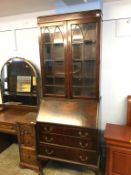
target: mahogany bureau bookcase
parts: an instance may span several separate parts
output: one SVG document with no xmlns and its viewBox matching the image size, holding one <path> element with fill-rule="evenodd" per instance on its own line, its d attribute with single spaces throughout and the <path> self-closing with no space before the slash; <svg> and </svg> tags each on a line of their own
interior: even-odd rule
<svg viewBox="0 0 131 175">
<path fill-rule="evenodd" d="M 98 133 L 99 129 L 98 124 L 99 89 L 99 68 L 100 38 L 100 28 L 101 14 L 100 10 L 92 10 L 92 11 L 73 13 L 58 15 L 38 17 L 38 25 L 40 29 L 40 35 L 39 39 L 41 68 L 43 100 L 41 102 L 36 126 L 37 138 L 37 154 L 40 166 L 44 160 L 55 160 L 84 165 L 98 173 L 99 167 L 99 148 L 98 144 L 99 140 Z M 40 174 L 44 174 L 42 172 L 42 165 Z"/>
</svg>

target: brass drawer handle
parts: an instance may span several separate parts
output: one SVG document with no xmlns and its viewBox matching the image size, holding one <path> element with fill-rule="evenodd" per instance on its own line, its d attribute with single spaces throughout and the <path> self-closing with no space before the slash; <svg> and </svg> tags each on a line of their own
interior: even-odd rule
<svg viewBox="0 0 131 175">
<path fill-rule="evenodd" d="M 88 143 L 83 144 L 82 142 L 79 142 L 79 144 L 81 148 L 85 148 L 88 147 Z"/>
<path fill-rule="evenodd" d="M 52 136 L 51 138 L 45 137 L 45 141 L 50 142 L 54 141 L 53 140 Z"/>
<path fill-rule="evenodd" d="M 88 157 L 86 157 L 88 156 L 84 157 L 81 155 L 80 154 L 80 159 L 83 163 L 84 162 L 88 160 Z"/>
<path fill-rule="evenodd" d="M 51 127 L 44 127 L 44 131 L 47 133 L 49 133 L 54 129 Z"/>
<path fill-rule="evenodd" d="M 54 153 L 54 151 L 52 150 L 45 149 L 46 154 L 50 155 Z"/>
<path fill-rule="evenodd" d="M 78 133 L 80 137 L 84 137 L 88 136 L 88 135 L 87 131 L 86 133 L 82 133 L 80 130 Z"/>
</svg>

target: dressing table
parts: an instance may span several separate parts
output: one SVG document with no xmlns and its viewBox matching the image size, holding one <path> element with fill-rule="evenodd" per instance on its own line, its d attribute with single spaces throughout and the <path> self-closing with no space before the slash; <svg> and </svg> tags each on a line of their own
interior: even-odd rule
<svg viewBox="0 0 131 175">
<path fill-rule="evenodd" d="M 38 79 L 38 75 L 37 71 L 31 62 L 23 58 L 16 57 L 8 60 L 4 65 L 1 72 L 1 86 L 2 104 L 0 104 L 0 132 L 3 133 L 13 135 L 17 137 L 18 141 L 20 157 L 20 166 L 23 167 L 30 168 L 38 171 L 39 168 L 36 155 L 36 142 L 35 127 L 36 119 L 38 111 L 39 101 L 38 87 L 39 87 Z"/>
</svg>

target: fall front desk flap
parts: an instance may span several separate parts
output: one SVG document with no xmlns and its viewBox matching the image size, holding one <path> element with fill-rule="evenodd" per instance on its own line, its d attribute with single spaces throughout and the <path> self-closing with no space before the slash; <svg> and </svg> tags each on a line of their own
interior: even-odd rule
<svg viewBox="0 0 131 175">
<path fill-rule="evenodd" d="M 80 100 L 62 99 L 45 99 L 41 101 L 40 107 L 37 119 L 38 122 L 53 123 L 60 124 L 77 126 L 84 127 L 92 128 L 96 129 L 98 126 L 98 101 L 96 100 Z"/>
</svg>

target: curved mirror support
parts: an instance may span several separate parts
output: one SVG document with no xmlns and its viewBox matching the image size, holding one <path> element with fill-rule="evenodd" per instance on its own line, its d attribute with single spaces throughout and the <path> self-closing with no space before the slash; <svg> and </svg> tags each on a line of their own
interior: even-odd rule
<svg viewBox="0 0 131 175">
<path fill-rule="evenodd" d="M 27 105 L 31 105 L 35 106 L 39 104 L 39 82 L 38 84 L 39 77 L 38 73 L 34 65 L 29 61 L 24 58 L 16 57 L 12 58 L 10 58 L 3 66 L 1 72 L 1 86 L 2 102 L 5 103 L 10 103 Z"/>
</svg>

